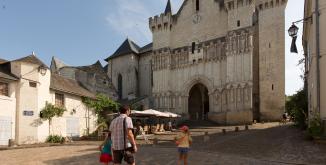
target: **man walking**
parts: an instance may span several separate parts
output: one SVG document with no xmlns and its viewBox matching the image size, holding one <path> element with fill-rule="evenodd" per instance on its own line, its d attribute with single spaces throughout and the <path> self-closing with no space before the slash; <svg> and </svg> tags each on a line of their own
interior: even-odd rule
<svg viewBox="0 0 326 165">
<path fill-rule="evenodd" d="M 129 116 L 131 112 L 130 113 L 130 108 L 127 106 L 123 106 L 119 108 L 120 116 L 116 118 L 111 122 L 110 127 L 112 143 L 113 157 L 113 161 L 115 165 L 119 165 L 121 164 L 123 159 L 129 164 L 131 165 L 135 165 L 135 161 L 134 154 L 135 153 L 137 152 L 137 148 L 133 133 L 132 134 L 133 124 L 131 118 L 127 116 Z"/>
</svg>

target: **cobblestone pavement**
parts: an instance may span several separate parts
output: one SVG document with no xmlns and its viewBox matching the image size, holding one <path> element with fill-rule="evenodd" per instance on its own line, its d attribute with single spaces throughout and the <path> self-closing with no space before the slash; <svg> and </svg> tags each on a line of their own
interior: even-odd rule
<svg viewBox="0 0 326 165">
<path fill-rule="evenodd" d="M 304 164 L 311 165 L 315 164 L 326 165 L 326 145 L 316 144 L 310 141 L 305 141 L 302 132 L 288 125 L 284 125 L 279 128 L 277 123 L 268 123 L 264 124 L 256 124 L 250 127 L 249 131 L 234 132 L 234 127 L 212 127 L 191 129 L 194 139 L 194 143 L 189 156 L 189 165 L 253 165 Z M 98 164 L 99 153 L 97 150 L 97 143 L 88 143 L 84 145 L 61 146 L 0 151 L 0 164 L 29 164 L 33 165 L 44 164 L 48 164 L 53 165 L 58 164 Z M 137 164 L 142 165 L 175 165 L 177 156 L 176 148 L 170 140 L 174 138 L 174 132 L 162 135 L 156 135 L 160 143 L 154 146 L 150 145 L 144 145 L 140 146 L 137 156 Z M 210 136 L 210 141 L 206 143 L 203 142 L 203 136 L 204 132 L 209 132 Z M 222 128 L 230 131 L 225 135 L 221 133 Z M 241 131 L 245 127 L 240 127 Z"/>
</svg>

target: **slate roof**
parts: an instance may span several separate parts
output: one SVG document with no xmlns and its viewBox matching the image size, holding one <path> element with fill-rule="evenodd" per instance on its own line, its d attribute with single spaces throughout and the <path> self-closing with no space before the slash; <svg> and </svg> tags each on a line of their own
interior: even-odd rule
<svg viewBox="0 0 326 165">
<path fill-rule="evenodd" d="M 153 47 L 153 43 L 150 43 L 146 45 L 139 50 L 140 53 L 144 53 L 147 52 L 152 51 Z"/>
<path fill-rule="evenodd" d="M 132 53 L 138 54 L 139 52 L 140 47 L 135 43 L 128 38 L 122 43 L 122 44 L 111 56 L 106 59 L 105 60 L 105 61 L 109 61 L 109 60 L 117 57 L 120 56 Z"/>
<path fill-rule="evenodd" d="M 76 81 L 75 80 L 66 78 L 57 74 L 51 74 L 51 78 L 50 89 L 62 92 L 67 93 L 74 95 L 85 97 L 93 98 L 97 97 L 92 93 L 83 87 Z"/>
<path fill-rule="evenodd" d="M 19 59 L 17 59 L 10 62 L 23 62 L 39 65 L 43 65 L 41 66 L 47 67 L 47 65 L 45 64 L 39 59 L 34 55 L 30 55 Z"/>
<path fill-rule="evenodd" d="M 97 62 L 91 65 L 87 66 L 83 66 L 75 67 L 75 68 L 79 69 L 88 73 L 94 73 L 103 77 L 108 77 L 108 76 L 105 71 L 101 63 L 99 62 L 101 61 L 97 61 Z"/>
<path fill-rule="evenodd" d="M 53 56 L 52 58 L 51 65 L 50 67 L 56 70 L 57 70 L 63 67 L 67 66 L 64 62 L 57 58 Z"/>
<path fill-rule="evenodd" d="M 168 0 L 166 8 L 164 13 L 166 13 L 164 14 L 172 13 L 171 3 L 170 0 Z"/>
</svg>

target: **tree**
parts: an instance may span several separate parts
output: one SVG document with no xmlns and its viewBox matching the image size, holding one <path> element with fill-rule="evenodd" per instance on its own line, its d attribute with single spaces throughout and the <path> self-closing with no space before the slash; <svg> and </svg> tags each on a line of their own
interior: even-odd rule
<svg viewBox="0 0 326 165">
<path fill-rule="evenodd" d="M 67 109 L 63 107 L 59 107 L 47 102 L 46 103 L 45 107 L 41 110 L 40 114 L 40 118 L 44 120 L 48 120 L 49 122 L 49 135 L 51 134 L 52 118 L 55 117 L 59 117 L 63 116 L 63 115 L 66 110 Z"/>
<path fill-rule="evenodd" d="M 289 115 L 293 118 L 296 125 L 297 126 L 303 129 L 306 129 L 307 127 L 308 109 L 308 101 L 306 92 L 306 88 L 304 88 L 300 90 L 295 94 L 291 96 L 288 96 L 286 102 L 286 110 Z"/>
<path fill-rule="evenodd" d="M 117 112 L 118 110 L 119 104 L 106 96 L 102 94 L 98 94 L 96 97 L 96 99 L 84 98 L 83 99 L 83 103 L 89 108 L 90 108 L 94 109 L 95 113 L 98 117 L 98 121 L 97 119 L 98 124 L 105 122 L 106 116 L 109 113 Z"/>
</svg>

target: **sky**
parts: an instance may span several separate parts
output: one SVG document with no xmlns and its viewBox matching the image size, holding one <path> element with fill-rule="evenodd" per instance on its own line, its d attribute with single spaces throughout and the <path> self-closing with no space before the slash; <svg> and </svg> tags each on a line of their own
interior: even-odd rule
<svg viewBox="0 0 326 165">
<path fill-rule="evenodd" d="M 113 53 L 127 37 L 135 41 L 138 45 L 143 46 L 151 42 L 152 35 L 148 27 L 148 18 L 161 13 L 164 11 L 167 0 L 0 0 L 0 58 L 12 60 L 26 56 L 35 52 L 36 56 L 49 65 L 53 55 L 62 60 L 67 64 L 76 66 L 89 65 L 94 63 L 98 60 L 105 64 L 103 60 Z M 302 73 L 302 66 L 297 66 L 298 62 L 303 56 L 302 46 L 301 45 L 302 23 L 296 24 L 300 29 L 297 42 L 299 54 L 291 54 L 290 51 L 291 38 L 287 35 L 287 30 L 294 21 L 302 19 L 304 0 L 288 0 L 286 12 L 286 25 L 284 30 L 286 39 L 286 95 L 292 95 L 304 85 L 300 77 Z M 173 13 L 176 13 L 184 0 L 171 0 Z"/>
</svg>

